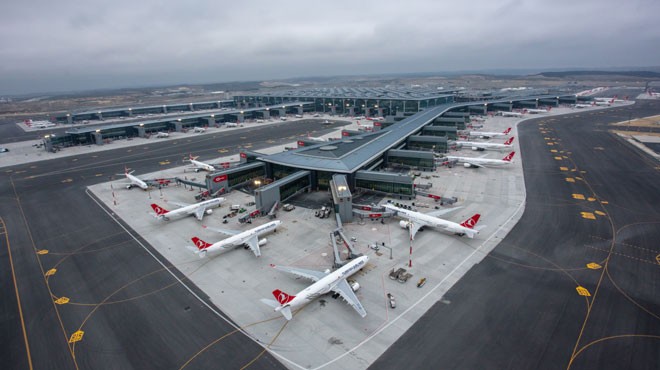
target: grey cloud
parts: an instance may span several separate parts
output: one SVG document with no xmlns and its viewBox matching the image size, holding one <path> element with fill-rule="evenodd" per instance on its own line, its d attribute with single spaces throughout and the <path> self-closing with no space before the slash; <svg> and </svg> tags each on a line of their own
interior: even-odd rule
<svg viewBox="0 0 660 370">
<path fill-rule="evenodd" d="M 24 2 L 6 2 L 0 16 L 0 94 L 50 90 L 62 90 L 208 81 L 270 79 L 296 76 L 508 68 L 592 67 L 654 65 L 660 61 L 660 30 L 654 17 L 660 13 L 660 2 L 653 0 L 624 1 L 616 0 L 553 1 L 510 1 L 505 3 L 480 0 L 465 2 L 414 0 L 403 2 L 364 1 L 356 2 L 341 0 L 325 3 L 305 1 L 284 1 L 276 3 L 260 0 L 239 3 L 204 0 L 163 2 L 150 0 L 135 2 L 127 0 L 81 2 L 66 0 L 56 2 L 31 0 Z"/>
</svg>

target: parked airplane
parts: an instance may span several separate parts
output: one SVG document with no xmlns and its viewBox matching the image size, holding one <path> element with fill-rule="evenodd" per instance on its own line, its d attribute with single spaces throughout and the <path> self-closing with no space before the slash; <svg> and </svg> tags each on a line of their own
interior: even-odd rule
<svg viewBox="0 0 660 370">
<path fill-rule="evenodd" d="M 238 123 L 234 122 L 226 122 L 225 125 L 227 127 L 238 127 Z"/>
<path fill-rule="evenodd" d="M 374 125 L 372 124 L 361 124 L 359 120 L 356 122 L 359 131 L 373 131 Z"/>
<path fill-rule="evenodd" d="M 454 144 L 461 146 L 471 147 L 472 150 L 477 151 L 482 151 L 488 149 L 498 150 L 507 149 L 513 149 L 512 143 L 515 137 L 511 136 L 506 142 L 502 143 L 481 142 L 467 141 L 455 141 Z"/>
<path fill-rule="evenodd" d="M 155 217 L 160 220 L 168 221 L 172 218 L 182 215 L 194 215 L 197 219 L 201 221 L 204 215 L 213 213 L 211 207 L 218 207 L 226 199 L 222 198 L 214 198 L 212 199 L 193 204 L 187 204 L 170 201 L 170 203 L 180 206 L 181 208 L 169 211 L 155 204 L 150 204 L 155 213 Z"/>
<path fill-rule="evenodd" d="M 627 97 L 626 96 L 626 100 L 620 99 L 618 99 L 618 95 L 613 96 L 615 97 L 595 97 L 594 100 L 598 102 L 609 102 L 610 104 L 615 103 L 622 103 L 626 101 L 627 99 Z"/>
<path fill-rule="evenodd" d="M 325 142 L 328 140 L 323 138 L 317 137 L 313 137 L 309 135 L 309 133 L 308 132 L 307 140 L 319 142 Z"/>
<path fill-rule="evenodd" d="M 456 210 L 457 208 L 434 211 L 426 214 L 414 211 L 399 208 L 390 204 L 383 205 L 387 209 L 397 213 L 400 217 L 408 219 L 400 221 L 401 228 L 409 228 L 412 241 L 419 229 L 426 226 L 430 226 L 461 236 L 466 236 L 471 239 L 480 232 L 474 228 L 480 218 L 480 214 L 476 214 L 471 217 L 460 224 L 439 218 L 437 216 Z"/>
<path fill-rule="evenodd" d="M 148 190 L 149 186 L 146 182 L 131 174 L 135 171 L 132 171 L 129 172 L 127 168 L 125 168 L 125 172 L 124 174 L 126 177 L 130 182 L 125 184 L 127 189 L 131 189 L 133 187 L 138 187 L 144 190 Z"/>
<path fill-rule="evenodd" d="M 614 99 L 610 99 L 612 100 L 596 100 L 594 103 L 594 105 L 599 106 L 609 106 L 614 103 Z"/>
<path fill-rule="evenodd" d="M 574 107 L 577 108 L 587 108 L 592 107 L 595 105 L 593 104 L 575 104 Z"/>
<path fill-rule="evenodd" d="M 261 301 L 271 307 L 277 312 L 279 312 L 288 320 L 292 320 L 292 310 L 296 307 L 304 305 L 316 298 L 331 291 L 339 295 L 350 305 L 356 310 L 361 317 L 365 317 L 367 313 L 355 294 L 354 290 L 348 282 L 347 278 L 354 274 L 366 265 L 369 259 L 368 256 L 361 256 L 349 262 L 340 268 L 332 272 L 323 272 L 292 267 L 288 267 L 271 265 L 275 269 L 289 273 L 294 275 L 312 280 L 314 283 L 305 289 L 294 295 L 290 295 L 278 289 L 272 292 L 277 301 L 270 299 L 261 299 Z"/>
<path fill-rule="evenodd" d="M 484 139 L 489 139 L 493 137 L 507 136 L 510 133 L 511 129 L 510 127 L 505 130 L 506 131 L 500 132 L 490 132 L 470 131 L 468 132 L 468 136 L 477 137 Z"/>
<path fill-rule="evenodd" d="M 193 131 L 195 132 L 193 133 L 202 133 L 206 132 L 207 129 L 204 127 L 195 127 Z"/>
<path fill-rule="evenodd" d="M 500 111 L 499 114 L 500 115 L 504 117 L 522 117 L 523 115 L 524 114 L 520 112 L 506 111 Z"/>
<path fill-rule="evenodd" d="M 282 223 L 278 219 L 245 231 L 228 230 L 218 229 L 203 226 L 207 229 L 228 235 L 230 237 L 212 244 L 206 242 L 196 237 L 191 238 L 195 246 L 188 248 L 199 254 L 200 258 L 206 257 L 207 253 L 214 254 L 218 254 L 235 248 L 242 245 L 247 245 L 257 257 L 261 257 L 260 247 L 267 243 L 267 239 L 258 239 L 261 235 L 274 231 Z"/>
<path fill-rule="evenodd" d="M 189 154 L 189 159 L 188 159 L 193 166 L 194 171 L 198 173 L 201 169 L 202 170 L 210 172 L 215 171 L 216 169 L 213 165 L 199 161 L 195 160 L 199 157 L 193 157 L 192 154 Z"/>
<path fill-rule="evenodd" d="M 28 119 L 24 121 L 25 125 L 32 128 L 46 128 L 56 126 L 56 124 L 48 121 L 33 121 L 30 119 Z"/>
<path fill-rule="evenodd" d="M 479 157 L 475 158 L 469 157 L 447 156 L 445 157 L 449 160 L 455 160 L 460 163 L 463 163 L 465 168 L 481 168 L 495 166 L 509 165 L 513 163 L 512 159 L 515 154 L 515 151 L 510 153 L 501 160 L 497 159 L 491 159 Z"/>
<path fill-rule="evenodd" d="M 158 132 L 156 136 L 156 138 L 167 138 L 169 137 L 169 133 L 163 132 Z"/>
<path fill-rule="evenodd" d="M 548 109 L 528 109 L 524 110 L 528 113 L 533 114 L 545 113 L 549 113 L 550 112 L 550 108 Z"/>
</svg>

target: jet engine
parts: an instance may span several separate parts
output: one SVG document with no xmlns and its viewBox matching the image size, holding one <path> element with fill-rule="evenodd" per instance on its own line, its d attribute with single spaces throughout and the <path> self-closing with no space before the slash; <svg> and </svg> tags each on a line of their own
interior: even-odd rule
<svg viewBox="0 0 660 370">
<path fill-rule="evenodd" d="M 399 223 L 400 227 L 406 229 L 409 227 L 409 222 L 402 220 Z"/>
<path fill-rule="evenodd" d="M 267 243 L 267 239 L 265 237 L 264 239 L 260 239 L 258 242 L 258 245 L 261 246 L 265 245 Z"/>
<path fill-rule="evenodd" d="M 474 151 L 484 151 L 485 149 L 481 147 L 473 146 L 472 149 Z"/>
<path fill-rule="evenodd" d="M 213 210 L 212 209 L 208 209 L 204 212 L 208 215 L 209 215 L 213 213 Z"/>
<path fill-rule="evenodd" d="M 469 163 L 464 163 L 464 167 L 467 168 L 478 168 L 478 166 L 475 166 Z"/>
</svg>

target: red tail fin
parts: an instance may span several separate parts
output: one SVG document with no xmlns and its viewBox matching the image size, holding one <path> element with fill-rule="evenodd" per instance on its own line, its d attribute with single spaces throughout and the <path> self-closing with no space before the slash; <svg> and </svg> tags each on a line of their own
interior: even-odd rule
<svg viewBox="0 0 660 370">
<path fill-rule="evenodd" d="M 503 161 L 507 161 L 510 162 L 514 156 L 515 155 L 515 151 L 513 151 L 503 158 Z"/>
<path fill-rule="evenodd" d="M 296 297 L 291 295 L 290 295 L 278 289 L 277 289 L 272 292 L 272 293 L 277 300 L 281 305 L 285 305 L 291 301 Z"/>
<path fill-rule="evenodd" d="M 477 223 L 480 217 L 480 214 L 476 214 L 462 223 L 460 225 L 464 227 L 472 229 Z"/>
<path fill-rule="evenodd" d="M 162 208 L 156 204 L 151 204 L 152 209 L 153 209 L 157 216 L 158 215 L 163 215 L 169 212 L 169 211 L 163 208 Z"/>
<path fill-rule="evenodd" d="M 505 134 L 509 134 L 510 130 L 511 132 L 511 127 L 507 128 L 503 133 Z"/>
<path fill-rule="evenodd" d="M 194 237 L 191 239 L 195 245 L 200 251 L 206 249 L 211 246 L 213 245 L 202 240 L 197 237 Z"/>
<path fill-rule="evenodd" d="M 507 140 L 504 144 L 505 145 L 511 145 L 512 141 L 513 143 L 514 138 L 513 136 Z"/>
</svg>

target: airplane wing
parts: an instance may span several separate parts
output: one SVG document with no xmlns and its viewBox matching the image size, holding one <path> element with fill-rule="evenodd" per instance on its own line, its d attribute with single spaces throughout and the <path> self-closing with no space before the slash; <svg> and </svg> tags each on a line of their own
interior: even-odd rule
<svg viewBox="0 0 660 370">
<path fill-rule="evenodd" d="M 481 168 L 485 168 L 486 167 L 481 164 L 471 161 L 465 161 L 465 163 L 467 163 L 471 165 L 472 166 L 473 166 Z"/>
<path fill-rule="evenodd" d="M 245 244 L 249 246 L 249 247 L 255 255 L 256 257 L 260 257 L 261 254 L 260 251 L 258 236 L 255 234 L 245 241 Z"/>
<path fill-rule="evenodd" d="M 285 272 L 295 275 L 299 277 L 305 278 L 315 282 L 326 276 L 327 274 L 323 272 L 318 271 L 299 268 L 273 265 L 273 268 Z"/>
<path fill-rule="evenodd" d="M 200 221 L 202 220 L 204 215 L 206 211 L 206 207 L 200 206 L 195 209 L 194 212 L 195 217 Z"/>
<path fill-rule="evenodd" d="M 463 207 L 453 207 L 455 208 L 441 209 L 432 211 L 425 214 L 427 215 L 435 217 L 438 217 L 448 213 L 452 212 L 461 208 Z"/>
<path fill-rule="evenodd" d="M 366 317 L 367 313 L 363 306 L 361 304 L 357 297 L 348 283 L 346 279 L 342 279 L 332 290 L 339 295 L 360 314 L 361 317 Z"/>
<path fill-rule="evenodd" d="M 421 227 L 426 226 L 426 224 L 415 219 L 410 218 L 412 219 L 409 219 L 409 226 L 411 238 L 414 240 L 414 238 L 416 234 Z"/>
<path fill-rule="evenodd" d="M 204 225 L 203 227 L 209 230 L 224 234 L 228 236 L 233 236 L 241 233 L 241 231 L 225 229 L 214 228 Z"/>
</svg>

